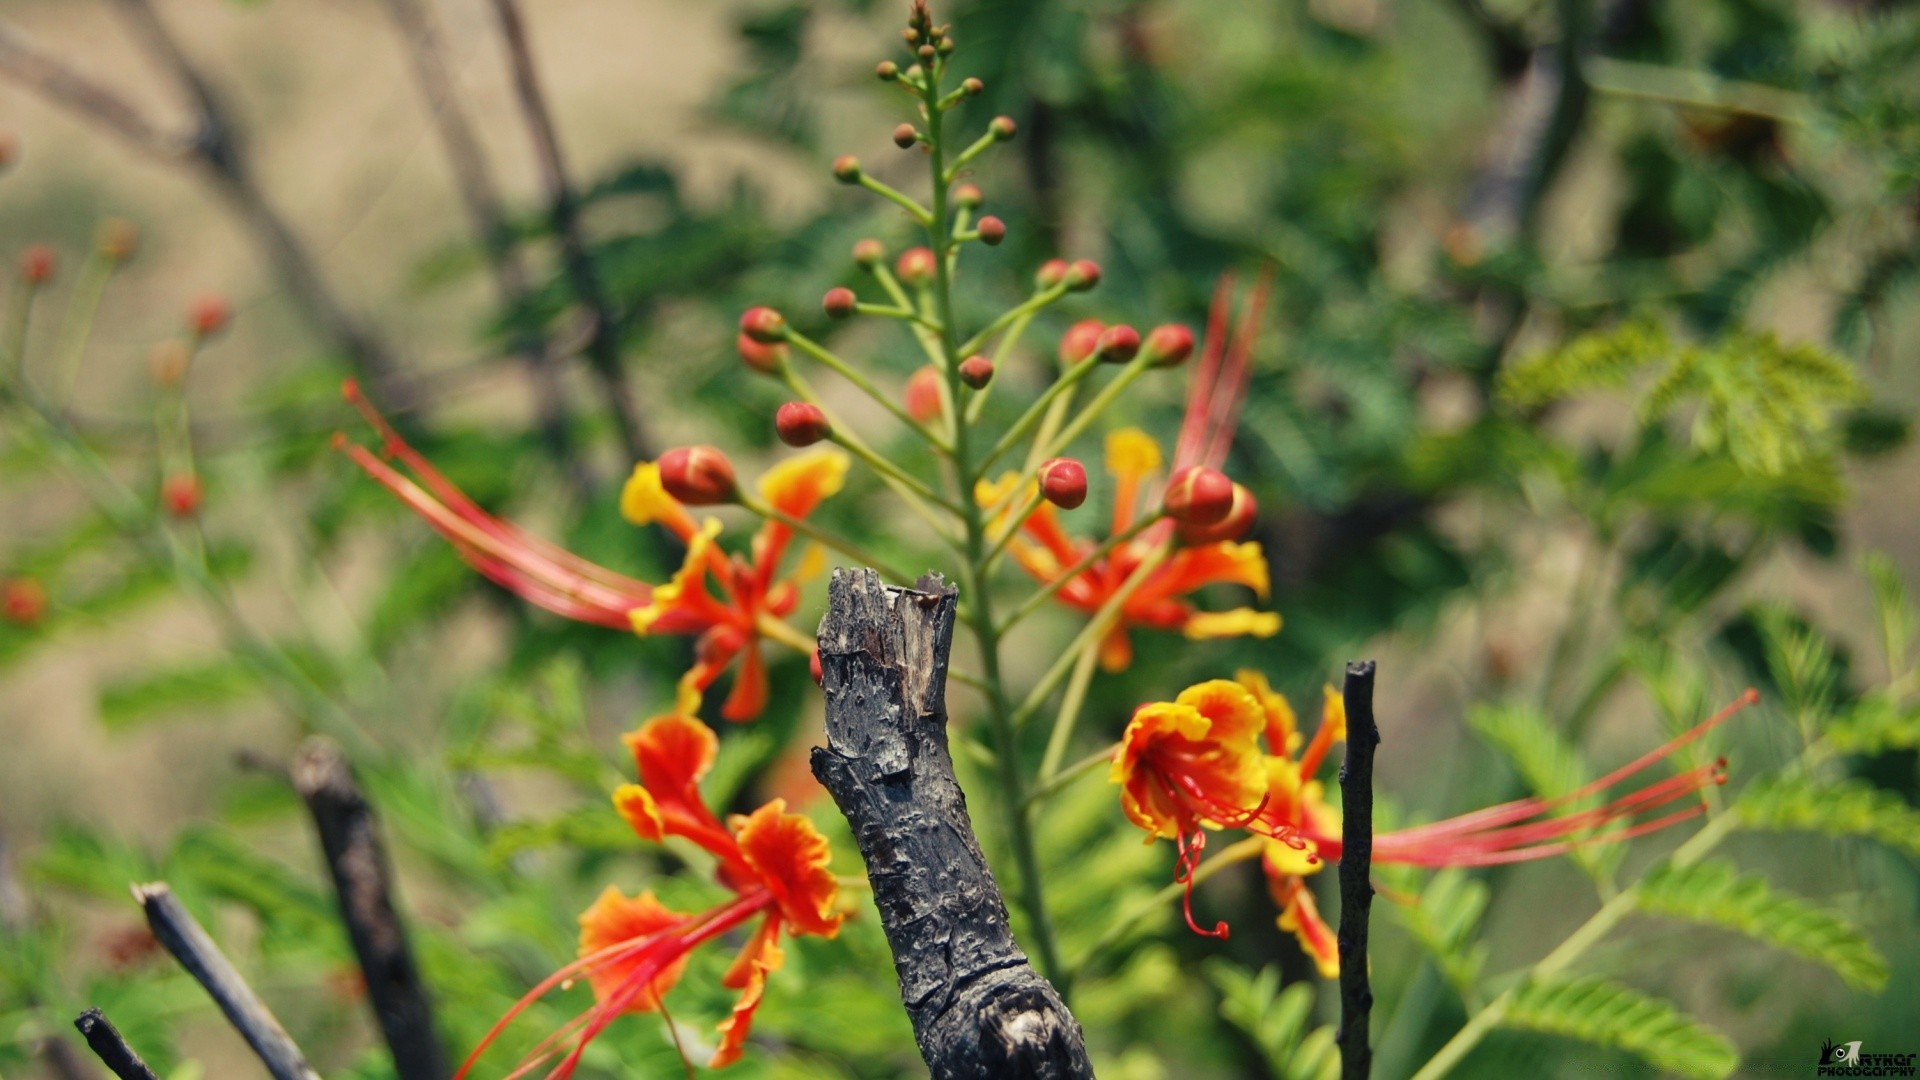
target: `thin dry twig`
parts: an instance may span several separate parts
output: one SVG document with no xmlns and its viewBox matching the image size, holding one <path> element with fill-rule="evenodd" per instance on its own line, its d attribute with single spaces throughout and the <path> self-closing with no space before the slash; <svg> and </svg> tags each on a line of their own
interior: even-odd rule
<svg viewBox="0 0 1920 1080">
<path fill-rule="evenodd" d="M 88 1009 L 73 1022 L 95 1054 L 119 1080 L 158 1080 L 157 1076 L 125 1039 L 97 1006 Z"/>
<path fill-rule="evenodd" d="M 1336 1038 L 1341 1054 L 1343 1080 L 1364 1080 L 1371 1074 L 1370 1013 L 1374 998 L 1369 985 L 1368 948 L 1370 909 L 1374 893 L 1370 873 L 1373 838 L 1373 760 L 1380 738 L 1373 710 L 1374 661 L 1349 662 L 1342 693 L 1347 717 L 1346 755 L 1339 776 L 1342 793 L 1342 845 L 1338 871 L 1341 913 L 1337 939 L 1341 1018 Z"/>
</svg>

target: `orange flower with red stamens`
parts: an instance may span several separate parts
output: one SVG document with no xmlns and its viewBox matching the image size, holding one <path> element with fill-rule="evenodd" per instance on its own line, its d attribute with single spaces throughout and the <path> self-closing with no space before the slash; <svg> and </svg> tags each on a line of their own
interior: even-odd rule
<svg viewBox="0 0 1920 1080">
<path fill-rule="evenodd" d="M 597 565 L 485 512 L 399 436 L 348 381 L 344 392 L 383 439 L 379 454 L 336 435 L 336 446 L 452 543 L 462 558 L 491 580 L 526 600 L 566 618 L 639 633 L 698 635 L 695 666 L 681 679 L 678 708 L 691 713 L 700 697 L 737 658 L 741 670 L 721 712 L 729 720 L 749 720 L 762 712 L 768 696 L 768 680 L 759 640 L 768 636 L 809 653 L 813 644 L 782 621 L 797 606 L 799 586 L 820 567 L 810 559 L 786 580 L 775 580 L 792 536 L 792 526 L 770 519 L 753 538 L 750 560 L 728 555 L 718 547 L 719 521 L 696 522 L 688 508 L 665 491 L 657 462 L 639 464 L 621 492 L 622 514 L 633 524 L 659 523 L 688 544 L 684 564 L 668 583 L 657 587 Z M 763 501 L 790 518 L 803 519 L 843 484 L 849 460 L 837 450 L 820 449 L 783 461 L 760 478 Z"/>
<path fill-rule="evenodd" d="M 549 1080 L 571 1076 L 587 1044 L 622 1013 L 655 1011 L 682 975 L 691 950 L 757 918 L 761 921 L 721 980 L 724 986 L 741 992 L 730 1015 L 718 1025 L 720 1043 L 707 1065 L 717 1069 L 739 1059 L 769 975 L 784 963 L 779 934 L 835 936 L 845 916 L 835 911 L 838 883 L 829 869 L 829 844 L 805 816 L 787 813 L 784 800 L 774 799 L 749 815 L 734 815 L 723 825 L 700 797 L 698 783 L 716 759 L 717 741 L 712 731 L 693 717 L 674 714 L 654 718 L 626 737 L 642 783 L 624 785 L 613 795 L 616 808 L 641 837 L 658 842 L 671 835 L 690 840 L 717 857 L 719 881 L 735 893 L 734 899 L 697 915 L 671 911 L 649 891 L 630 898 L 611 885 L 581 916 L 580 958 L 547 978 L 511 1008 L 479 1044 L 455 1076 L 461 1080 L 510 1022 L 551 989 L 584 977 L 592 988 L 596 1004 L 541 1042 L 508 1077 L 522 1077 L 573 1044 L 548 1075 Z"/>
<path fill-rule="evenodd" d="M 1262 859 L 1282 928 L 1294 933 L 1325 976 L 1338 974 L 1333 934 L 1321 918 L 1302 879 L 1341 857 L 1341 820 L 1316 777 L 1333 745 L 1346 738 L 1346 713 L 1340 693 L 1327 685 L 1320 726 L 1297 759 L 1292 756 L 1301 741 L 1294 710 L 1258 673 L 1242 671 L 1234 684 L 1217 680 L 1192 687 L 1172 703 L 1151 703 L 1137 711 L 1116 753 L 1112 779 L 1122 785 L 1122 807 L 1130 819 L 1157 838 L 1204 826 L 1239 828 L 1272 838 Z M 1651 782 L 1600 805 L 1576 809 L 1591 798 L 1653 766 L 1759 700 L 1750 689 L 1735 702 L 1688 731 L 1592 783 L 1555 798 L 1523 798 L 1434 823 L 1381 833 L 1374 838 L 1373 861 L 1437 868 L 1488 866 L 1556 856 L 1588 843 L 1622 841 L 1651 833 L 1704 813 L 1707 804 L 1699 799 L 1677 810 L 1669 808 L 1725 780 L 1725 760 L 1717 758 Z M 1181 840 L 1181 876 L 1191 876 L 1190 842 Z M 1261 782 L 1253 781 L 1253 760 L 1260 763 Z M 1243 700 L 1221 688 L 1239 689 Z M 1264 737 L 1266 755 L 1255 745 Z"/>
<path fill-rule="evenodd" d="M 1175 630 L 1194 640 L 1247 635 L 1266 637 L 1279 631 L 1280 616 L 1245 607 L 1223 612 L 1200 611 L 1185 597 L 1207 585 L 1224 583 L 1245 586 L 1264 599 L 1269 587 L 1269 571 L 1259 543 L 1221 540 L 1197 546 L 1178 547 L 1144 572 L 1144 578 L 1121 605 L 1117 619 L 1101 643 L 1100 663 L 1108 671 L 1122 670 L 1132 662 L 1131 628 Z M 1097 612 L 1166 545 L 1172 529 L 1162 521 L 1119 544 L 1061 585 L 1054 596 L 1062 603 L 1090 614 Z M 1054 505 L 1042 503 L 1021 525 L 1022 534 L 1008 545 L 1009 554 L 1034 578 L 1050 584 L 1100 546 L 1094 540 L 1069 536 Z M 1161 469 L 1161 447 L 1145 433 L 1132 428 L 1116 431 L 1107 438 L 1107 468 L 1117 484 L 1111 529 L 1116 536 L 1134 527 L 1146 483 Z M 983 486 L 976 496 L 987 505 L 1006 503 L 1010 480 Z"/>
</svg>

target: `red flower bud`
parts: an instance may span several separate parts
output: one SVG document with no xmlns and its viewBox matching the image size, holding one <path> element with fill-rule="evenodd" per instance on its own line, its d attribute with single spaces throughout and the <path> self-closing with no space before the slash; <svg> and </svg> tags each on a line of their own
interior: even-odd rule
<svg viewBox="0 0 1920 1080">
<path fill-rule="evenodd" d="M 35 243 L 23 250 L 20 261 L 20 274 L 27 282 L 35 285 L 44 284 L 54 276 L 58 262 L 56 253 L 52 247 L 44 243 Z"/>
<path fill-rule="evenodd" d="M 827 292 L 823 299 L 823 309 L 830 318 L 843 319 L 855 314 L 857 298 L 851 289 L 844 287 L 835 287 Z"/>
<path fill-rule="evenodd" d="M 996 216 L 989 215 L 981 218 L 977 226 L 977 231 L 981 241 L 989 246 L 997 246 L 1006 238 L 1007 228 L 1004 222 Z"/>
<path fill-rule="evenodd" d="M 39 582 L 30 578 L 11 578 L 0 584 L 0 618 L 22 627 L 36 625 L 44 616 L 48 601 L 46 591 Z"/>
<path fill-rule="evenodd" d="M 853 247 L 852 256 L 857 265 L 870 270 L 884 260 L 886 253 L 884 245 L 876 239 L 869 238 L 858 241 Z"/>
<path fill-rule="evenodd" d="M 1234 484 L 1218 470 L 1202 466 L 1189 466 L 1174 474 L 1168 484 L 1163 503 L 1167 515 L 1178 523 L 1201 526 L 1217 524 L 1230 515 L 1234 500 Z"/>
<path fill-rule="evenodd" d="M 736 340 L 737 351 L 743 362 L 753 370 L 766 374 L 776 374 L 784 363 L 787 353 L 787 346 L 783 344 L 770 344 L 757 341 L 745 333 L 741 333 Z"/>
<path fill-rule="evenodd" d="M 792 447 L 806 447 L 822 441 L 830 434 L 831 426 L 824 412 L 817 406 L 806 402 L 794 401 L 783 404 L 777 411 L 775 421 L 776 433 L 782 442 Z"/>
<path fill-rule="evenodd" d="M 962 89 L 969 96 L 977 96 L 984 91 L 984 84 L 982 80 L 976 77 L 969 77 L 962 81 Z"/>
<path fill-rule="evenodd" d="M 1173 367 L 1184 363 L 1192 353 L 1195 343 L 1192 331 L 1183 325 L 1165 324 L 1153 329 L 1147 336 L 1144 343 L 1144 350 L 1150 358 L 1150 362 L 1157 367 Z"/>
<path fill-rule="evenodd" d="M 658 461 L 661 484 L 669 495 L 687 505 L 703 506 L 732 502 L 736 494 L 735 472 L 730 461 L 722 451 L 712 446 L 700 445 L 670 449 L 662 454 Z"/>
<path fill-rule="evenodd" d="M 784 341 L 786 326 L 784 318 L 778 311 L 766 306 L 756 306 L 745 311 L 740 320 L 740 329 L 747 337 L 764 344 L 774 344 Z"/>
<path fill-rule="evenodd" d="M 1109 328 L 1099 337 L 1096 350 L 1100 361 L 1115 363 L 1124 363 L 1131 360 L 1138 354 L 1141 344 L 1141 338 L 1137 331 L 1129 325 L 1119 324 Z"/>
<path fill-rule="evenodd" d="M 1038 476 L 1040 491 L 1047 501 L 1063 509 L 1072 510 L 1083 504 L 1089 491 L 1084 465 L 1072 458 L 1061 457 L 1048 460 L 1039 467 Z"/>
<path fill-rule="evenodd" d="M 882 81 L 889 82 L 897 80 L 900 74 L 900 69 L 894 61 L 889 60 L 880 62 L 876 68 L 875 74 Z"/>
<path fill-rule="evenodd" d="M 903 253 L 896 262 L 895 272 L 900 281 L 908 286 L 917 288 L 928 286 L 935 280 L 936 272 L 935 254 L 928 247 L 915 247 Z"/>
<path fill-rule="evenodd" d="M 168 514 L 177 518 L 191 517 L 199 510 L 203 497 L 203 487 L 198 477 L 191 473 L 177 473 L 164 478 L 161 489 L 161 501 Z"/>
<path fill-rule="evenodd" d="M 929 365 L 916 370 L 906 384 L 903 396 L 906 410 L 911 417 L 922 423 L 932 422 L 942 414 L 941 378 L 937 369 Z"/>
<path fill-rule="evenodd" d="M 1017 126 L 1014 120 L 1005 116 L 999 116 L 989 123 L 989 132 L 996 141 L 1003 142 L 1011 140 L 1017 134 Z"/>
<path fill-rule="evenodd" d="M 1094 355 L 1107 328 L 1103 322 L 1097 319 L 1085 319 L 1074 324 L 1062 337 L 1059 344 L 1058 355 L 1063 366 L 1071 366 L 1084 361 Z"/>
<path fill-rule="evenodd" d="M 910 149 L 919 143 L 919 133 L 912 123 L 900 123 L 893 132 L 893 142 L 902 149 Z"/>
<path fill-rule="evenodd" d="M 922 44 L 916 51 L 916 55 L 918 55 L 923 62 L 931 62 L 938 54 L 936 47 L 931 44 Z"/>
<path fill-rule="evenodd" d="M 1070 291 L 1089 291 L 1097 285 L 1101 277 L 1101 268 L 1090 260 L 1081 259 L 1072 263 L 1065 276 L 1066 283 Z"/>
<path fill-rule="evenodd" d="M 1246 488 L 1238 484 L 1232 484 L 1233 497 L 1229 511 L 1222 521 L 1209 525 L 1178 524 L 1176 531 L 1181 542 L 1189 546 L 1198 546 L 1225 541 L 1239 540 L 1250 532 L 1257 518 L 1258 508 L 1255 498 Z"/>
<path fill-rule="evenodd" d="M 843 155 L 834 161 L 832 167 L 832 173 L 837 180 L 845 184 L 856 184 L 860 181 L 862 174 L 861 166 L 857 158 L 851 155 Z"/>
<path fill-rule="evenodd" d="M 1053 288 L 1060 285 L 1066 280 L 1070 265 L 1064 260 L 1055 258 L 1044 262 L 1037 271 L 1035 277 L 1036 284 L 1042 288 Z"/>
<path fill-rule="evenodd" d="M 194 334 L 201 338 L 211 337 L 224 329 L 231 317 L 231 309 L 224 297 L 216 294 L 205 294 L 193 301 L 189 308 L 189 324 Z"/>
<path fill-rule="evenodd" d="M 953 195 L 955 205 L 969 209 L 976 208 L 984 202 L 984 193 L 980 187 L 972 183 L 963 183 L 955 188 Z"/>
<path fill-rule="evenodd" d="M 986 386 L 993 378 L 995 367 L 991 360 L 981 355 L 973 355 L 962 361 L 958 367 L 958 373 L 961 381 L 973 389 L 980 389 Z"/>
</svg>

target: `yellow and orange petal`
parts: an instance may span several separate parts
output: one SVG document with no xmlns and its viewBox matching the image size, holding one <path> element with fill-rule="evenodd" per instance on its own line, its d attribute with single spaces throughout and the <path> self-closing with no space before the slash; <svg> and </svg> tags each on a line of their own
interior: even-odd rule
<svg viewBox="0 0 1920 1080">
<path fill-rule="evenodd" d="M 1328 979 L 1338 978 L 1340 966 L 1336 936 L 1319 913 L 1311 892 L 1299 877 L 1276 872 L 1268 868 L 1269 889 L 1274 901 L 1281 909 L 1276 921 L 1280 929 L 1294 934 L 1304 952 L 1313 960 L 1320 975 Z M 1276 849 L 1289 850 L 1286 844 L 1269 844 L 1269 853 Z"/>
<path fill-rule="evenodd" d="M 1157 441 L 1140 429 L 1129 427 L 1110 432 L 1105 441 L 1106 462 L 1107 470 L 1117 479 L 1137 482 L 1144 479 L 1162 466 L 1163 460 L 1161 448 Z"/>
<path fill-rule="evenodd" d="M 644 783 L 657 790 L 690 788 L 705 776 L 717 757 L 719 739 L 709 727 L 694 716 L 672 713 L 651 718 L 634 731 L 623 736 L 622 741 L 633 753 L 637 772 Z"/>
<path fill-rule="evenodd" d="M 1135 824 L 1157 837 L 1173 838 L 1191 830 L 1197 824 L 1219 824 L 1222 814 L 1196 816 L 1191 788 L 1199 790 L 1210 805 L 1250 812 L 1261 805 L 1266 795 L 1267 771 L 1255 741 L 1265 726 L 1264 711 L 1248 691 L 1228 680 L 1213 680 L 1187 689 L 1173 702 L 1150 703 L 1137 710 L 1126 729 L 1109 778 L 1122 787 L 1122 809 Z"/>
<path fill-rule="evenodd" d="M 708 518 L 690 538 L 682 565 L 667 584 L 653 588 L 649 603 L 631 610 L 629 616 L 634 632 L 642 636 L 657 632 L 675 633 L 708 627 L 726 619 L 730 613 L 706 589 L 705 580 L 716 539 L 722 528 L 719 520 Z"/>
<path fill-rule="evenodd" d="M 1286 696 L 1273 690 L 1265 674 L 1248 668 L 1235 673 L 1235 681 L 1248 690 L 1261 705 L 1266 717 L 1265 734 L 1269 754 L 1291 756 L 1298 750 L 1302 737 L 1299 731 L 1297 716 Z"/>
<path fill-rule="evenodd" d="M 1272 636 L 1279 631 L 1282 621 L 1278 613 L 1257 611 L 1250 608 L 1240 608 L 1222 612 L 1193 612 L 1183 623 L 1180 630 L 1190 640 L 1206 640 L 1247 636 L 1263 638 Z"/>
<path fill-rule="evenodd" d="M 657 843 L 664 840 L 666 833 L 665 822 L 656 801 L 645 787 L 637 784 L 623 784 L 614 791 L 612 798 L 616 810 L 641 838 Z"/>
<path fill-rule="evenodd" d="M 1347 737 L 1348 720 L 1342 692 L 1330 683 L 1325 683 L 1323 687 L 1323 707 L 1321 723 L 1322 729 L 1328 731 L 1328 738 L 1334 741 L 1344 741 Z"/>
<path fill-rule="evenodd" d="M 736 816 L 730 820 L 744 859 L 774 896 L 781 913 L 795 934 L 814 934 L 831 937 L 836 934 L 845 916 L 835 912 L 838 885 L 828 866 L 832 855 L 826 839 L 806 816 L 786 813 L 784 799 L 773 799 L 748 816 Z"/>
<path fill-rule="evenodd" d="M 720 1043 L 708 1063 L 709 1068 L 722 1068 L 738 1060 L 748 1036 L 753 1017 L 764 995 L 767 976 L 784 964 L 784 954 L 777 944 L 780 922 L 779 915 L 770 915 L 729 968 L 723 978 L 723 986 L 742 991 L 728 1017 L 719 1024 Z"/>
<path fill-rule="evenodd" d="M 850 462 L 846 453 L 823 446 L 786 459 L 767 471 L 758 482 L 761 496 L 773 508 L 793 518 L 805 518 L 823 501 L 842 490 Z"/>
<path fill-rule="evenodd" d="M 620 502 L 621 513 L 628 522 L 641 526 L 654 523 L 662 524 L 683 537 L 689 537 L 695 530 L 693 518 L 684 505 L 667 493 L 662 483 L 658 464 L 654 462 L 639 462 L 623 486 Z"/>
<path fill-rule="evenodd" d="M 586 958 L 626 944 L 635 944 L 685 922 L 688 916 L 666 908 L 650 890 L 628 899 L 617 887 L 608 886 L 580 917 L 579 956 Z M 589 968 L 588 977 L 597 1000 L 604 1001 L 624 990 L 637 968 L 649 962 L 650 954 L 639 950 L 634 956 L 616 958 Z M 648 1012 L 658 1007 L 661 996 L 674 986 L 687 964 L 684 956 L 660 971 L 650 982 L 648 991 L 634 997 L 625 1012 Z"/>
<path fill-rule="evenodd" d="M 1181 549 L 1171 556 L 1152 582 L 1142 588 L 1140 598 L 1146 600 L 1183 595 L 1208 584 L 1231 583 L 1246 586 L 1264 600 L 1270 590 L 1270 570 L 1259 542 L 1219 541 L 1215 543 Z"/>
</svg>

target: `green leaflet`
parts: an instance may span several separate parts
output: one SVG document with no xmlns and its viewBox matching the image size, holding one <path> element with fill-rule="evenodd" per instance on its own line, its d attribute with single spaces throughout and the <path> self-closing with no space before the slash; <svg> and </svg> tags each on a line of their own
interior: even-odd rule
<svg viewBox="0 0 1920 1080">
<path fill-rule="evenodd" d="M 1719 1077 L 1729 1076 L 1740 1063 L 1736 1049 L 1724 1036 L 1677 1011 L 1671 1004 L 1601 978 L 1582 976 L 1525 985 L 1519 989 L 1502 1021 L 1505 1027 L 1555 1034 L 1625 1050 L 1662 1069 L 1688 1076 Z"/>
<path fill-rule="evenodd" d="M 1244 1033 L 1259 1048 L 1270 1075 L 1281 1080 L 1327 1080 L 1339 1074 L 1339 1060 L 1332 1027 L 1309 1027 L 1313 1013 L 1314 983 L 1304 981 L 1281 988 L 1279 970 L 1270 966 L 1255 974 L 1237 966 L 1218 960 L 1207 963 L 1207 975 L 1221 994 L 1220 1015 Z"/>
<path fill-rule="evenodd" d="M 1831 968 L 1854 989 L 1878 990 L 1884 986 L 1890 973 L 1887 962 L 1857 928 L 1836 913 L 1775 890 L 1758 875 L 1742 875 L 1730 861 L 1716 860 L 1684 868 L 1662 866 L 1651 873 L 1635 892 L 1641 907 L 1651 913 L 1722 926 Z"/>
<path fill-rule="evenodd" d="M 1837 836 L 1855 836 L 1875 839 L 1913 855 L 1920 856 L 1920 813 L 1896 796 L 1857 779 L 1822 784 L 1804 778 L 1758 780 L 1743 792 L 1733 809 L 1748 828 L 1774 830 L 1806 830 Z"/>
</svg>

